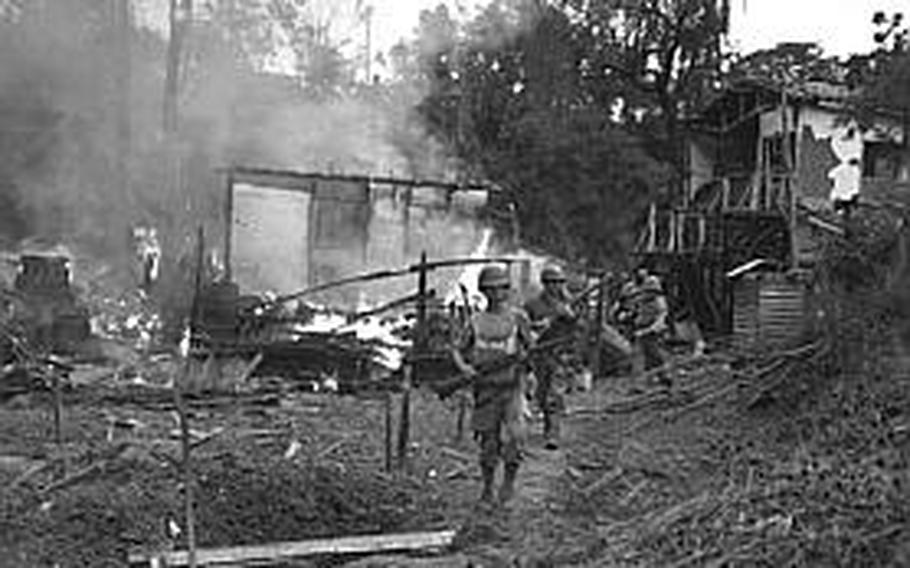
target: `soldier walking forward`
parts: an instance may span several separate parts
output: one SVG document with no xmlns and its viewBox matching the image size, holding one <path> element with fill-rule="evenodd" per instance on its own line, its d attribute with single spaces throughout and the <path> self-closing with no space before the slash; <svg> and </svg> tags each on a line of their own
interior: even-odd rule
<svg viewBox="0 0 910 568">
<path fill-rule="evenodd" d="M 556 266 L 546 266 L 541 273 L 541 283 L 543 287 L 542 293 L 525 304 L 525 309 L 530 319 L 532 328 L 538 342 L 549 341 L 575 332 L 576 318 L 566 287 L 566 278 L 562 270 Z M 569 386 L 569 372 L 562 360 L 572 356 L 571 346 L 564 349 L 542 355 L 535 360 L 535 373 L 537 377 L 537 401 L 544 418 L 545 448 L 552 450 L 558 449 L 561 421 L 565 408 L 565 396 Z"/>
<path fill-rule="evenodd" d="M 647 275 L 641 287 L 635 321 L 635 336 L 640 345 L 644 358 L 644 370 L 649 371 L 663 366 L 668 359 L 664 346 L 665 337 L 668 331 L 668 305 L 659 278 L 653 275 Z M 665 385 L 669 385 L 671 378 L 667 373 L 661 372 L 657 377 L 659 382 Z"/>
<path fill-rule="evenodd" d="M 510 281 L 508 272 L 499 266 L 491 265 L 481 269 L 478 286 L 488 301 L 486 310 L 471 317 L 466 336 L 458 349 L 453 350 L 453 359 L 461 372 L 474 378 L 473 385 L 474 407 L 472 418 L 472 427 L 480 447 L 480 464 L 483 482 L 481 502 L 492 503 L 494 499 L 494 482 L 499 462 L 503 463 L 503 480 L 499 493 L 499 502 L 504 503 L 513 498 L 516 478 L 520 466 L 526 431 L 524 420 L 526 378 L 521 364 L 515 364 L 492 373 L 479 374 L 474 366 L 503 357 L 522 353 L 530 347 L 531 337 L 528 321 L 524 313 L 509 305 Z"/>
</svg>

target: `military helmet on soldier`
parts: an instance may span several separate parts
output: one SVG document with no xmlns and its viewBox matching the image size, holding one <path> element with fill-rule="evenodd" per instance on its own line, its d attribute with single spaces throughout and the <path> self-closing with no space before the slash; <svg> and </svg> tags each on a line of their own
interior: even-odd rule
<svg viewBox="0 0 910 568">
<path fill-rule="evenodd" d="M 503 267 L 496 265 L 487 265 L 481 269 L 478 279 L 478 288 L 481 290 L 506 287 L 510 286 L 510 277 L 508 271 Z"/>
<path fill-rule="evenodd" d="M 637 288 L 634 281 L 628 279 L 622 286 L 620 290 L 620 297 L 626 299 L 631 298 L 637 294 Z"/>
<path fill-rule="evenodd" d="M 540 277 L 541 283 L 545 284 L 552 283 L 562 283 L 566 281 L 565 275 L 562 269 L 556 265 L 548 265 L 543 268 Z"/>
<path fill-rule="evenodd" d="M 658 277 L 654 275 L 649 275 L 644 281 L 642 287 L 641 286 L 643 292 L 658 293 L 656 294 L 662 293 L 662 286 L 660 281 Z"/>
</svg>

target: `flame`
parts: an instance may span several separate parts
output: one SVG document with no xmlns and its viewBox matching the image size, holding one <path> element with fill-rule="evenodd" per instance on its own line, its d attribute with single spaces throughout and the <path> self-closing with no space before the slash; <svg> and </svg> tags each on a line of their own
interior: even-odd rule
<svg viewBox="0 0 910 568">
<path fill-rule="evenodd" d="M 479 274 L 484 266 L 480 264 L 473 264 L 465 267 L 457 279 L 451 286 L 445 297 L 445 303 L 463 303 L 465 290 L 472 307 L 481 307 L 485 300 L 477 285 Z M 477 259 L 485 258 L 491 255 L 494 230 L 486 227 L 482 232 L 481 241 L 468 258 Z"/>
</svg>

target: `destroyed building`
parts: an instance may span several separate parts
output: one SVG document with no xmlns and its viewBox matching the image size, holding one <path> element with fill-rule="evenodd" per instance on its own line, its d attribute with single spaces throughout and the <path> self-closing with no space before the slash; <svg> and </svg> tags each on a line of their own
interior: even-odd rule
<svg viewBox="0 0 910 568">
<path fill-rule="evenodd" d="M 364 272 L 401 267 L 414 262 L 425 252 L 429 258 L 467 256 L 484 247 L 484 255 L 492 250 L 496 226 L 489 200 L 496 188 L 485 186 L 460 186 L 448 183 L 367 176 L 288 172 L 243 168 L 227 171 L 227 183 L 224 254 L 226 278 L 237 284 L 242 293 L 284 295 Z M 362 283 L 316 295 L 312 300 L 343 309 L 354 309 L 391 301 L 414 291 L 413 278 Z M 443 296 L 458 279 L 458 268 L 434 273 L 429 286 Z"/>
<path fill-rule="evenodd" d="M 805 332 L 811 303 L 808 280 L 819 254 L 819 234 L 842 232 L 836 207 L 839 202 L 910 191 L 910 173 L 906 159 L 904 122 L 900 114 L 881 110 L 870 124 L 860 124 L 848 114 L 849 90 L 843 85 L 809 81 L 795 87 L 753 78 L 732 83 L 701 112 L 688 121 L 684 143 L 686 171 L 681 199 L 669 207 L 653 206 L 636 250 L 644 262 L 666 273 L 677 309 L 691 313 L 708 333 L 785 342 Z"/>
</svg>

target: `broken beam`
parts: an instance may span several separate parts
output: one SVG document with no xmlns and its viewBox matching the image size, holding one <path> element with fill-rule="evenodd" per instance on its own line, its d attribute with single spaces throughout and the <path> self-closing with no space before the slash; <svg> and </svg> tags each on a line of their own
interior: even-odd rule
<svg viewBox="0 0 910 568">
<path fill-rule="evenodd" d="M 239 563 L 269 562 L 325 554 L 359 554 L 447 547 L 454 540 L 455 530 L 433 532 L 341 537 L 337 538 L 210 549 L 200 549 L 196 551 L 196 562 L 200 565 L 235 565 Z M 141 553 L 129 553 L 129 565 L 143 564 L 151 566 L 186 566 L 188 562 L 188 553 L 184 550 L 151 554 Z"/>
<path fill-rule="evenodd" d="M 328 282 L 277 297 L 267 301 L 263 301 L 247 309 L 251 311 L 256 308 L 277 305 L 298 299 L 304 296 L 351 284 L 385 279 L 404 276 L 422 271 L 430 271 L 441 268 L 447 268 L 490 263 L 503 263 L 508 264 L 519 262 L 519 258 L 512 256 L 502 256 L 486 258 L 453 258 L 424 262 L 397 269 L 388 269 L 365 273 Z"/>
<path fill-rule="evenodd" d="M 399 178 L 388 176 L 355 175 L 347 174 L 331 174 L 314 172 L 306 173 L 288 170 L 247 167 L 220 168 L 235 177 L 243 178 L 258 177 L 281 177 L 303 181 L 345 181 L 371 184 L 421 188 L 435 188 L 447 190 L 451 192 L 460 191 L 475 191 L 502 192 L 501 188 L 495 184 L 485 183 L 457 183 L 426 179 L 422 180 L 418 179 Z"/>
</svg>

